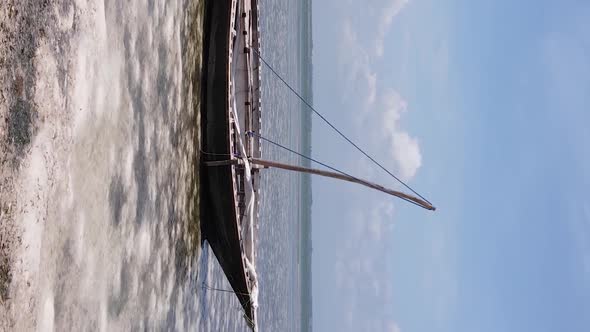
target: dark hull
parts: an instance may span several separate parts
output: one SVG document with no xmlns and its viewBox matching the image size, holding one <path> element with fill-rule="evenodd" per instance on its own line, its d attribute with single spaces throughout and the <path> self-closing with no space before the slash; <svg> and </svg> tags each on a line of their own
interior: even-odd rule
<svg viewBox="0 0 590 332">
<path fill-rule="evenodd" d="M 231 145 L 230 134 L 228 89 L 230 76 L 228 70 L 228 58 L 230 43 L 230 24 L 231 0 L 209 0 L 207 6 L 207 12 L 205 26 L 205 50 L 204 58 L 206 66 L 204 73 L 205 90 L 203 94 L 204 101 L 202 113 L 203 133 L 203 150 L 208 153 L 203 155 L 204 160 L 226 160 L 230 158 Z M 202 225 L 203 234 L 213 251 L 234 291 L 245 311 L 247 317 L 252 321 L 254 313 L 250 300 L 250 292 L 246 276 L 238 228 L 234 176 L 233 166 L 229 165 L 211 167 L 203 166 L 202 171 L 203 198 Z"/>
</svg>

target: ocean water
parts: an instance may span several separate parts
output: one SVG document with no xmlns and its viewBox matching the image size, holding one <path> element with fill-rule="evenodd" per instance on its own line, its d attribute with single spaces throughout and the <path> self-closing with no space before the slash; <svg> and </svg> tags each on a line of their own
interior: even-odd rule
<svg viewBox="0 0 590 332">
<path fill-rule="evenodd" d="M 72 330 L 125 331 L 139 330 L 247 331 L 239 303 L 233 294 L 205 289 L 203 285 L 225 289 L 230 287 L 207 243 L 202 246 L 196 221 L 199 217 L 198 163 L 201 53 L 202 44 L 203 0 L 165 1 L 77 1 L 49 2 L 43 9 L 43 36 L 35 45 L 36 61 L 30 74 L 35 84 L 34 102 L 41 121 L 21 166 L 20 188 L 16 219 L 22 227 L 22 246 L 17 250 L 10 292 L 11 302 L 0 318 L 0 329 L 55 331 Z M 261 331 L 297 331 L 301 328 L 300 223 L 302 216 L 302 175 L 270 169 L 264 172 L 257 262 L 260 288 L 259 322 Z M 297 1 L 277 1 L 263 0 L 261 4 L 262 55 L 296 88 L 302 88 L 301 27 L 305 14 Z M 301 103 L 267 70 L 263 70 L 263 136 L 302 151 L 302 137 L 308 129 L 301 117 Z M 299 158 L 265 143 L 262 157 L 292 163 L 302 163 Z"/>
<path fill-rule="evenodd" d="M 269 331 L 299 331 L 301 299 L 299 285 L 300 272 L 298 255 L 300 243 L 299 227 L 301 218 L 301 174 L 279 170 L 270 169 L 265 171 L 262 181 L 264 192 L 261 209 L 258 260 L 261 281 L 259 318 L 261 327 Z M 300 91 L 301 81 L 300 51 L 298 42 L 303 15 L 300 3 L 296 1 L 267 1 L 261 1 L 262 55 L 287 82 Z M 301 137 L 303 132 L 300 101 L 268 70 L 263 72 L 263 121 L 262 135 L 271 140 L 287 146 L 297 151 L 302 151 Z M 268 143 L 263 143 L 263 158 L 294 164 L 302 164 L 299 157 Z"/>
</svg>

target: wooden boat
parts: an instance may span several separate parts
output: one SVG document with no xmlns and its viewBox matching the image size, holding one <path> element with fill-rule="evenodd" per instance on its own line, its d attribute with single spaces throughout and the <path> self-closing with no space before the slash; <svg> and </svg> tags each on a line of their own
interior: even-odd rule
<svg viewBox="0 0 590 332">
<path fill-rule="evenodd" d="M 258 2 L 254 0 L 217 0 L 207 2 L 205 45 L 204 97 L 202 147 L 204 160 L 202 169 L 203 199 L 202 204 L 203 208 L 202 228 L 204 236 L 211 247 L 244 310 L 246 318 L 252 329 L 256 330 L 257 282 L 255 267 L 255 224 L 258 218 L 258 170 L 248 165 L 247 157 L 260 157 L 260 143 L 255 137 L 244 135 L 246 131 L 260 132 L 260 75 L 258 57 L 250 50 L 260 51 L 259 35 Z"/>
</svg>

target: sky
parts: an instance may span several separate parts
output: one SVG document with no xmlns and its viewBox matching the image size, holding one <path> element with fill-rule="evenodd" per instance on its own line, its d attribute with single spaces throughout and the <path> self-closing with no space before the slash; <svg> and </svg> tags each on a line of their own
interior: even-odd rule
<svg viewBox="0 0 590 332">
<path fill-rule="evenodd" d="M 317 331 L 590 331 L 590 317 L 590 169 L 590 13 L 589 1 L 545 1 L 329 0 L 313 1 L 313 62 L 314 106 L 363 148 L 438 207 L 436 212 L 427 211 L 362 187 L 317 177 L 313 179 L 313 328 Z M 400 186 L 316 118 L 313 123 L 312 156 L 347 171 L 394 188 Z"/>
</svg>

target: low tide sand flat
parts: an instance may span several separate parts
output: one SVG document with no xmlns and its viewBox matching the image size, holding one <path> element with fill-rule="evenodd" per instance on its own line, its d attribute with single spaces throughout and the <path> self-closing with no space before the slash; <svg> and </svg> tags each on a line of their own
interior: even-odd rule
<svg viewBox="0 0 590 332">
<path fill-rule="evenodd" d="M 204 1 L 174 1 L 7 1 L 0 3 L 0 330 L 57 330 L 196 329 L 203 324 L 194 285 L 201 248 L 198 224 L 198 182 L 201 62 Z"/>
</svg>

